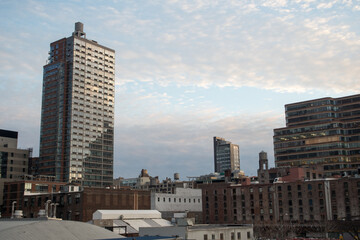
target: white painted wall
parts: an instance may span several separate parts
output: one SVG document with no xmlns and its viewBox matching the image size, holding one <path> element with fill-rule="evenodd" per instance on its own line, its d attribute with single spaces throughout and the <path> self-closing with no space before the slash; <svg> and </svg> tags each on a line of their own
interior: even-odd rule
<svg viewBox="0 0 360 240">
<path fill-rule="evenodd" d="M 202 196 L 201 189 L 181 188 L 176 188 L 176 194 L 156 193 L 151 193 L 151 209 L 156 210 L 163 212 L 170 211 L 174 212 L 177 211 L 184 211 L 186 210 L 194 212 L 202 212 Z"/>
<path fill-rule="evenodd" d="M 220 238 L 220 234 L 223 234 L 223 240 L 231 240 L 231 233 L 235 234 L 234 235 L 234 240 L 248 240 L 253 239 L 253 230 L 252 226 L 244 226 L 214 225 L 196 225 L 193 227 L 176 227 L 178 226 L 171 227 L 141 227 L 139 230 L 139 236 L 157 236 L 155 235 L 164 236 L 178 236 L 184 239 L 193 240 L 200 240 L 204 239 L 204 235 L 206 234 L 208 240 L 213 240 L 212 235 L 214 235 L 214 239 L 219 240 Z M 240 238 L 238 238 L 238 233 L 240 234 Z"/>
<path fill-rule="evenodd" d="M 253 239 L 253 228 L 251 227 L 227 226 L 225 227 L 212 227 L 201 229 L 193 228 L 189 228 L 187 234 L 187 239 L 205 239 L 203 235 L 207 235 L 207 240 L 212 240 L 212 238 L 213 234 L 216 240 L 221 239 L 220 236 L 221 232 L 223 235 L 223 239 L 226 240 L 230 240 L 233 232 L 234 236 L 233 240 L 248 240 Z M 240 238 L 238 238 L 238 234 L 240 234 Z M 250 236 L 249 238 L 247 237 Z"/>
</svg>

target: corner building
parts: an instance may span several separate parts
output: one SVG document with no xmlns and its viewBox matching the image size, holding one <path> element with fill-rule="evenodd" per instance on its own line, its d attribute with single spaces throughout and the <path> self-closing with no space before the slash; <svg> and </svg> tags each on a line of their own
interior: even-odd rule
<svg viewBox="0 0 360 240">
<path fill-rule="evenodd" d="M 102 187 L 112 185 L 113 177 L 113 155 L 114 119 L 115 51 L 99 44 L 95 41 L 86 39 L 86 35 L 83 31 L 83 23 L 77 22 L 72 36 L 58 40 L 50 44 L 48 63 L 43 68 L 43 86 L 40 143 L 39 175 L 52 175 L 58 181 L 79 183 L 84 186 Z"/>
<path fill-rule="evenodd" d="M 338 98 L 324 98 L 307 101 L 285 105 L 286 121 L 286 127 L 282 128 L 274 129 L 274 143 L 275 163 L 277 167 L 286 166 L 296 166 L 317 164 L 322 165 L 326 176 L 342 174 L 352 175 L 358 173 L 360 166 L 360 95 L 354 95 Z"/>
</svg>

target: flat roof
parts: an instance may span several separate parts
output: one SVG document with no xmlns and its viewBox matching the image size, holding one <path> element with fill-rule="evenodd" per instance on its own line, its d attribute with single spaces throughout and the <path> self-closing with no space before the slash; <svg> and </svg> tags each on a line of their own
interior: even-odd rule
<svg viewBox="0 0 360 240">
<path fill-rule="evenodd" d="M 190 229 L 205 229 L 222 228 L 251 228 L 252 230 L 253 226 L 250 224 L 195 224 L 197 225 L 189 226 L 187 227 Z"/>
<path fill-rule="evenodd" d="M 18 132 L 14 131 L 12 131 L 8 130 L 0 129 L 0 137 L 4 137 L 17 139 L 18 137 Z"/>
<path fill-rule="evenodd" d="M 21 219 L 7 220 L 1 219 L 0 224 L 0 239 L 15 240 L 56 240 L 60 239 L 69 240 L 92 239 L 116 239 L 122 237 L 117 234 L 108 230 L 88 223 L 73 221 L 51 220 L 29 219 Z"/>
<path fill-rule="evenodd" d="M 98 219 L 118 219 L 122 216 L 122 219 L 161 219 L 161 214 L 159 211 L 155 210 L 98 210 L 93 213 L 93 220 Z"/>
</svg>

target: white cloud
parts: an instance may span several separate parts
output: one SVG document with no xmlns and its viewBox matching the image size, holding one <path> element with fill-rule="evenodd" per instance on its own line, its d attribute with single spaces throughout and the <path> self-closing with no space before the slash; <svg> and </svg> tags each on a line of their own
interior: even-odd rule
<svg viewBox="0 0 360 240">
<path fill-rule="evenodd" d="M 211 90 L 218 87 L 222 90 L 246 87 L 272 91 L 275 96 L 279 93 L 306 93 L 319 92 L 328 94 L 355 93 L 359 92 L 360 58 L 356 53 L 360 51 L 359 24 L 356 13 L 360 8 L 350 1 L 316 1 L 310 0 L 284 1 L 230 1 L 224 2 L 209 0 L 205 1 L 129 2 L 103 2 L 99 5 L 95 2 L 53 2 L 29 1 L 24 4 L 9 2 L 0 11 L 1 24 L 0 49 L 0 91 L 1 111 L 8 114 L 0 120 L 2 127 L 22 130 L 35 129 L 33 134 L 27 134 L 30 143 L 38 141 L 38 130 L 41 96 L 42 72 L 50 42 L 71 34 L 74 21 L 84 21 L 87 37 L 116 50 L 116 113 L 122 116 L 117 125 L 117 134 L 129 140 L 128 144 L 118 141 L 119 152 L 125 151 L 124 158 L 135 159 L 146 165 L 146 160 L 137 155 L 137 146 L 150 157 L 149 163 L 160 162 L 166 165 L 165 159 L 172 163 L 184 162 L 185 167 L 198 160 L 201 165 L 211 163 L 211 137 L 218 134 L 240 144 L 242 153 L 251 158 L 264 148 L 271 149 L 272 128 L 278 126 L 279 118 L 258 115 L 240 116 L 236 111 L 230 112 L 214 104 L 212 99 L 202 92 L 197 98 L 198 88 Z M 174 96 L 170 90 L 173 86 L 195 88 L 195 92 L 185 92 L 183 96 Z M 204 146 L 195 154 L 190 147 L 196 144 Z M 164 156 L 156 158 L 164 150 Z M 202 170 L 199 164 L 196 171 Z"/>
<path fill-rule="evenodd" d="M 164 176 L 170 172 L 163 169 L 169 169 L 169 165 L 174 165 L 180 174 L 188 174 L 197 175 L 206 174 L 213 171 L 212 140 L 212 136 L 221 136 L 231 141 L 240 145 L 241 164 L 243 169 L 249 174 L 254 174 L 256 170 L 257 164 L 254 164 L 253 158 L 257 160 L 257 153 L 264 149 L 269 152 L 269 156 L 271 159 L 272 147 L 272 129 L 282 125 L 281 116 L 273 116 L 272 112 L 264 113 L 256 115 L 242 115 L 223 118 L 213 121 L 213 112 L 202 111 L 204 112 L 190 112 L 178 115 L 170 115 L 158 113 L 147 116 L 144 120 L 144 124 L 124 122 L 120 119 L 117 125 L 117 131 L 118 137 L 116 140 L 117 151 L 115 164 L 123 165 L 122 161 L 126 161 L 131 158 L 133 167 L 140 170 L 146 166 L 151 174 Z M 130 177 L 128 173 L 119 169 L 120 176 Z M 191 166 L 190 170 L 187 166 Z"/>
<path fill-rule="evenodd" d="M 317 5 L 317 8 L 320 9 L 324 8 L 327 9 L 332 8 L 334 4 L 335 4 L 339 1 L 336 0 L 335 1 L 331 1 L 327 2 L 324 3 L 324 2 Z"/>
</svg>

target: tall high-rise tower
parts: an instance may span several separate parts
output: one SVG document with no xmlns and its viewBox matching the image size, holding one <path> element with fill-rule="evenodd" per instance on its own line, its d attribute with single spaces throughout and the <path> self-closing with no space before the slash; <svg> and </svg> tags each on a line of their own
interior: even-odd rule
<svg viewBox="0 0 360 240">
<path fill-rule="evenodd" d="M 53 175 L 59 181 L 80 183 L 81 185 L 101 187 L 111 185 L 113 178 L 114 103 L 115 68 L 115 51 L 99 44 L 95 41 L 86 39 L 86 35 L 83 31 L 83 23 L 77 22 L 72 36 L 58 40 L 50 44 L 49 59 L 43 70 L 43 87 L 41 120 L 39 174 L 44 175 Z"/>
<path fill-rule="evenodd" d="M 232 171 L 236 170 L 240 170 L 240 165 L 239 146 L 228 141 L 227 142 L 224 138 L 216 137 L 216 135 L 213 139 L 214 143 L 214 160 L 215 172 L 222 173 L 223 173 L 227 170 L 231 170 Z"/>
</svg>

